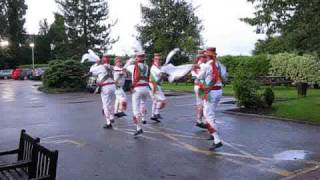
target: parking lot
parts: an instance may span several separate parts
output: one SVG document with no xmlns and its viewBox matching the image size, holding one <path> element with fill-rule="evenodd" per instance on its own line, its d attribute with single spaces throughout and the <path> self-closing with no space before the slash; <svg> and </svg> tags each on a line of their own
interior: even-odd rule
<svg viewBox="0 0 320 180">
<path fill-rule="evenodd" d="M 320 127 L 316 126 L 259 118 L 231 115 L 223 113 L 224 109 L 234 108 L 234 104 L 226 103 L 233 99 L 225 96 L 217 114 L 217 121 L 219 130 L 225 145 L 215 152 L 208 151 L 211 142 L 207 141 L 208 133 L 194 126 L 195 122 L 194 118 L 195 100 L 193 94 L 184 94 L 172 96 L 168 96 L 168 107 L 161 113 L 164 118 L 163 123 L 155 124 L 149 121 L 144 127 L 145 133 L 139 138 L 133 138 L 134 127 L 132 122 L 130 102 L 127 117 L 116 120 L 113 130 L 106 130 L 102 128 L 104 122 L 101 113 L 100 95 L 85 93 L 45 94 L 37 90 L 40 82 L 26 81 L 0 80 L 0 87 L 0 151 L 17 147 L 20 130 L 25 129 L 34 136 L 41 138 L 41 142 L 51 148 L 59 150 L 57 178 L 62 180 L 97 179 L 185 179 L 294 179 L 317 179 L 320 165 Z M 12 159 L 0 159 L 0 161 L 8 161 Z"/>
</svg>

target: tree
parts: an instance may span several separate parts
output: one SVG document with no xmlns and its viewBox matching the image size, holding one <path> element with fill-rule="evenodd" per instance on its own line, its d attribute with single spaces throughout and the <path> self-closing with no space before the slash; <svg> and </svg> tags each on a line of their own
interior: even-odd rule
<svg viewBox="0 0 320 180">
<path fill-rule="evenodd" d="M 112 44 L 116 41 L 110 37 L 111 27 L 116 23 L 107 23 L 109 13 L 108 4 L 106 0 L 76 0 L 78 1 L 70 0 L 56 0 L 60 7 L 61 11 L 65 21 L 67 34 L 69 43 L 69 47 L 73 55 L 79 57 L 90 48 L 96 51 L 105 52 L 110 49 Z"/>
<path fill-rule="evenodd" d="M 289 46 L 286 42 L 282 37 L 276 36 L 274 37 L 270 36 L 265 40 L 258 40 L 255 44 L 255 48 L 253 52 L 253 54 L 275 54 L 283 52 L 289 51 Z"/>
<path fill-rule="evenodd" d="M 46 63 L 51 59 L 50 55 L 51 51 L 50 46 L 49 27 L 49 25 L 46 18 L 45 20 L 41 20 L 39 24 L 40 26 L 39 33 L 35 40 L 35 50 L 36 48 L 35 55 L 36 63 L 42 64 L 40 63 Z"/>
<path fill-rule="evenodd" d="M 302 96 L 306 96 L 308 84 L 320 84 L 320 62 L 315 56 L 311 55 L 299 55 L 291 53 L 281 53 L 271 56 L 270 62 L 271 66 L 270 70 L 270 74 L 276 76 L 284 76 L 289 79 L 290 79 L 297 85 L 298 89 L 298 95 Z"/>
<path fill-rule="evenodd" d="M 25 5 L 25 0 L 2 0 L 0 3 L 1 8 L 0 13 L 0 24 L 1 28 L 0 33 L 0 38 L 9 40 L 9 48 L 8 52 L 5 57 L 7 60 L 6 64 L 8 64 L 8 66 L 14 66 L 18 64 L 18 60 L 20 60 L 21 59 L 20 54 L 21 56 L 20 49 L 21 49 L 19 45 L 24 43 L 25 37 L 25 32 L 23 27 L 25 22 L 25 18 L 24 17 L 26 13 L 27 7 L 26 3 Z"/>
<path fill-rule="evenodd" d="M 65 24 L 64 17 L 61 15 L 57 13 L 54 14 L 55 19 L 53 23 L 51 24 L 48 35 L 49 36 L 50 44 L 54 47 L 51 55 L 51 59 L 65 59 L 72 56 L 70 51 L 67 47 L 68 43 L 67 45 L 68 40 L 67 37 Z"/>
<path fill-rule="evenodd" d="M 202 29 L 201 22 L 198 17 L 194 13 L 194 9 L 191 4 L 183 0 L 150 0 L 151 6 L 141 6 L 142 18 L 142 23 L 136 27 L 139 33 L 137 38 L 143 45 L 143 47 L 148 54 L 152 54 L 156 52 L 160 52 L 165 55 L 174 48 L 178 47 L 189 53 L 194 52 L 198 49 L 201 44 L 201 39 L 200 32 Z M 187 61 L 185 57 L 183 61 Z"/>
<path fill-rule="evenodd" d="M 259 0 L 249 0 L 248 1 L 254 3 L 256 8 L 255 17 L 251 18 L 244 18 L 243 20 L 251 25 L 255 26 L 264 27 L 268 36 L 272 36 L 276 34 L 280 34 L 282 42 L 287 42 L 284 44 L 289 46 L 287 50 L 291 51 L 295 51 L 303 53 L 306 52 L 316 52 L 320 55 L 320 28 L 319 30 L 320 22 L 320 1 L 291 0 L 283 1 Z"/>
</svg>

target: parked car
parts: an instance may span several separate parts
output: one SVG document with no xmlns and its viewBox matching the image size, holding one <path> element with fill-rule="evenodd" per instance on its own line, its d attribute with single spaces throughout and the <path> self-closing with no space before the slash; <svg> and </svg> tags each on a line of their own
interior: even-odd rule
<svg viewBox="0 0 320 180">
<path fill-rule="evenodd" d="M 10 79 L 12 74 L 12 71 L 14 70 L 10 69 L 3 69 L 5 70 L 0 70 L 0 79 Z"/>
<path fill-rule="evenodd" d="M 22 71 L 19 77 L 20 80 L 24 80 L 31 79 L 32 78 L 33 70 L 31 69 L 22 69 Z"/>
<path fill-rule="evenodd" d="M 22 68 L 17 68 L 12 71 L 12 76 L 11 74 L 12 79 L 18 80 L 19 78 L 20 80 L 20 75 L 22 71 Z"/>
<path fill-rule="evenodd" d="M 48 68 L 49 67 L 43 67 L 39 68 L 35 68 L 32 75 L 31 79 L 34 80 L 41 80 L 41 78 L 44 73 Z"/>
</svg>

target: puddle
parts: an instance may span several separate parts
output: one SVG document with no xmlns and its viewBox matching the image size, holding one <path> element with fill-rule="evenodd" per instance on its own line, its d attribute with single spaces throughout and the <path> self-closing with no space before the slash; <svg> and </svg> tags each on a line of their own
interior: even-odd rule
<svg viewBox="0 0 320 180">
<path fill-rule="evenodd" d="M 307 154 L 308 154 L 308 152 L 304 150 L 289 150 L 287 151 L 282 152 L 278 154 L 276 154 L 274 155 L 274 159 L 279 160 L 301 160 L 305 159 Z"/>
</svg>

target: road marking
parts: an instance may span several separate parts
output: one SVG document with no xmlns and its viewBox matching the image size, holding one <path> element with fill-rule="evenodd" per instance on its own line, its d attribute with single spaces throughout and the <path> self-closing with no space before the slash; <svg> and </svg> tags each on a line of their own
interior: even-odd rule
<svg viewBox="0 0 320 180">
<path fill-rule="evenodd" d="M 116 130 L 130 135 L 133 136 L 133 133 L 131 132 L 136 132 L 134 130 L 130 130 L 130 129 L 127 130 L 123 129 L 123 130 L 118 128 L 114 128 L 114 130 Z M 149 140 L 155 141 L 159 140 L 158 139 L 147 136 L 146 136 L 142 134 L 143 135 L 139 135 L 139 136 Z"/>
<path fill-rule="evenodd" d="M 315 165 L 317 166 L 305 168 L 301 169 L 299 169 L 293 172 L 293 175 L 280 179 L 282 180 L 289 180 L 297 177 L 308 173 L 316 170 L 320 168 L 320 165 Z"/>
<path fill-rule="evenodd" d="M 47 141 L 41 141 L 41 143 L 48 144 L 62 144 L 67 143 L 72 144 L 78 146 L 84 146 L 85 144 L 75 140 L 69 139 L 60 139 L 62 140 L 57 140 L 49 141 L 51 140 Z"/>
</svg>

